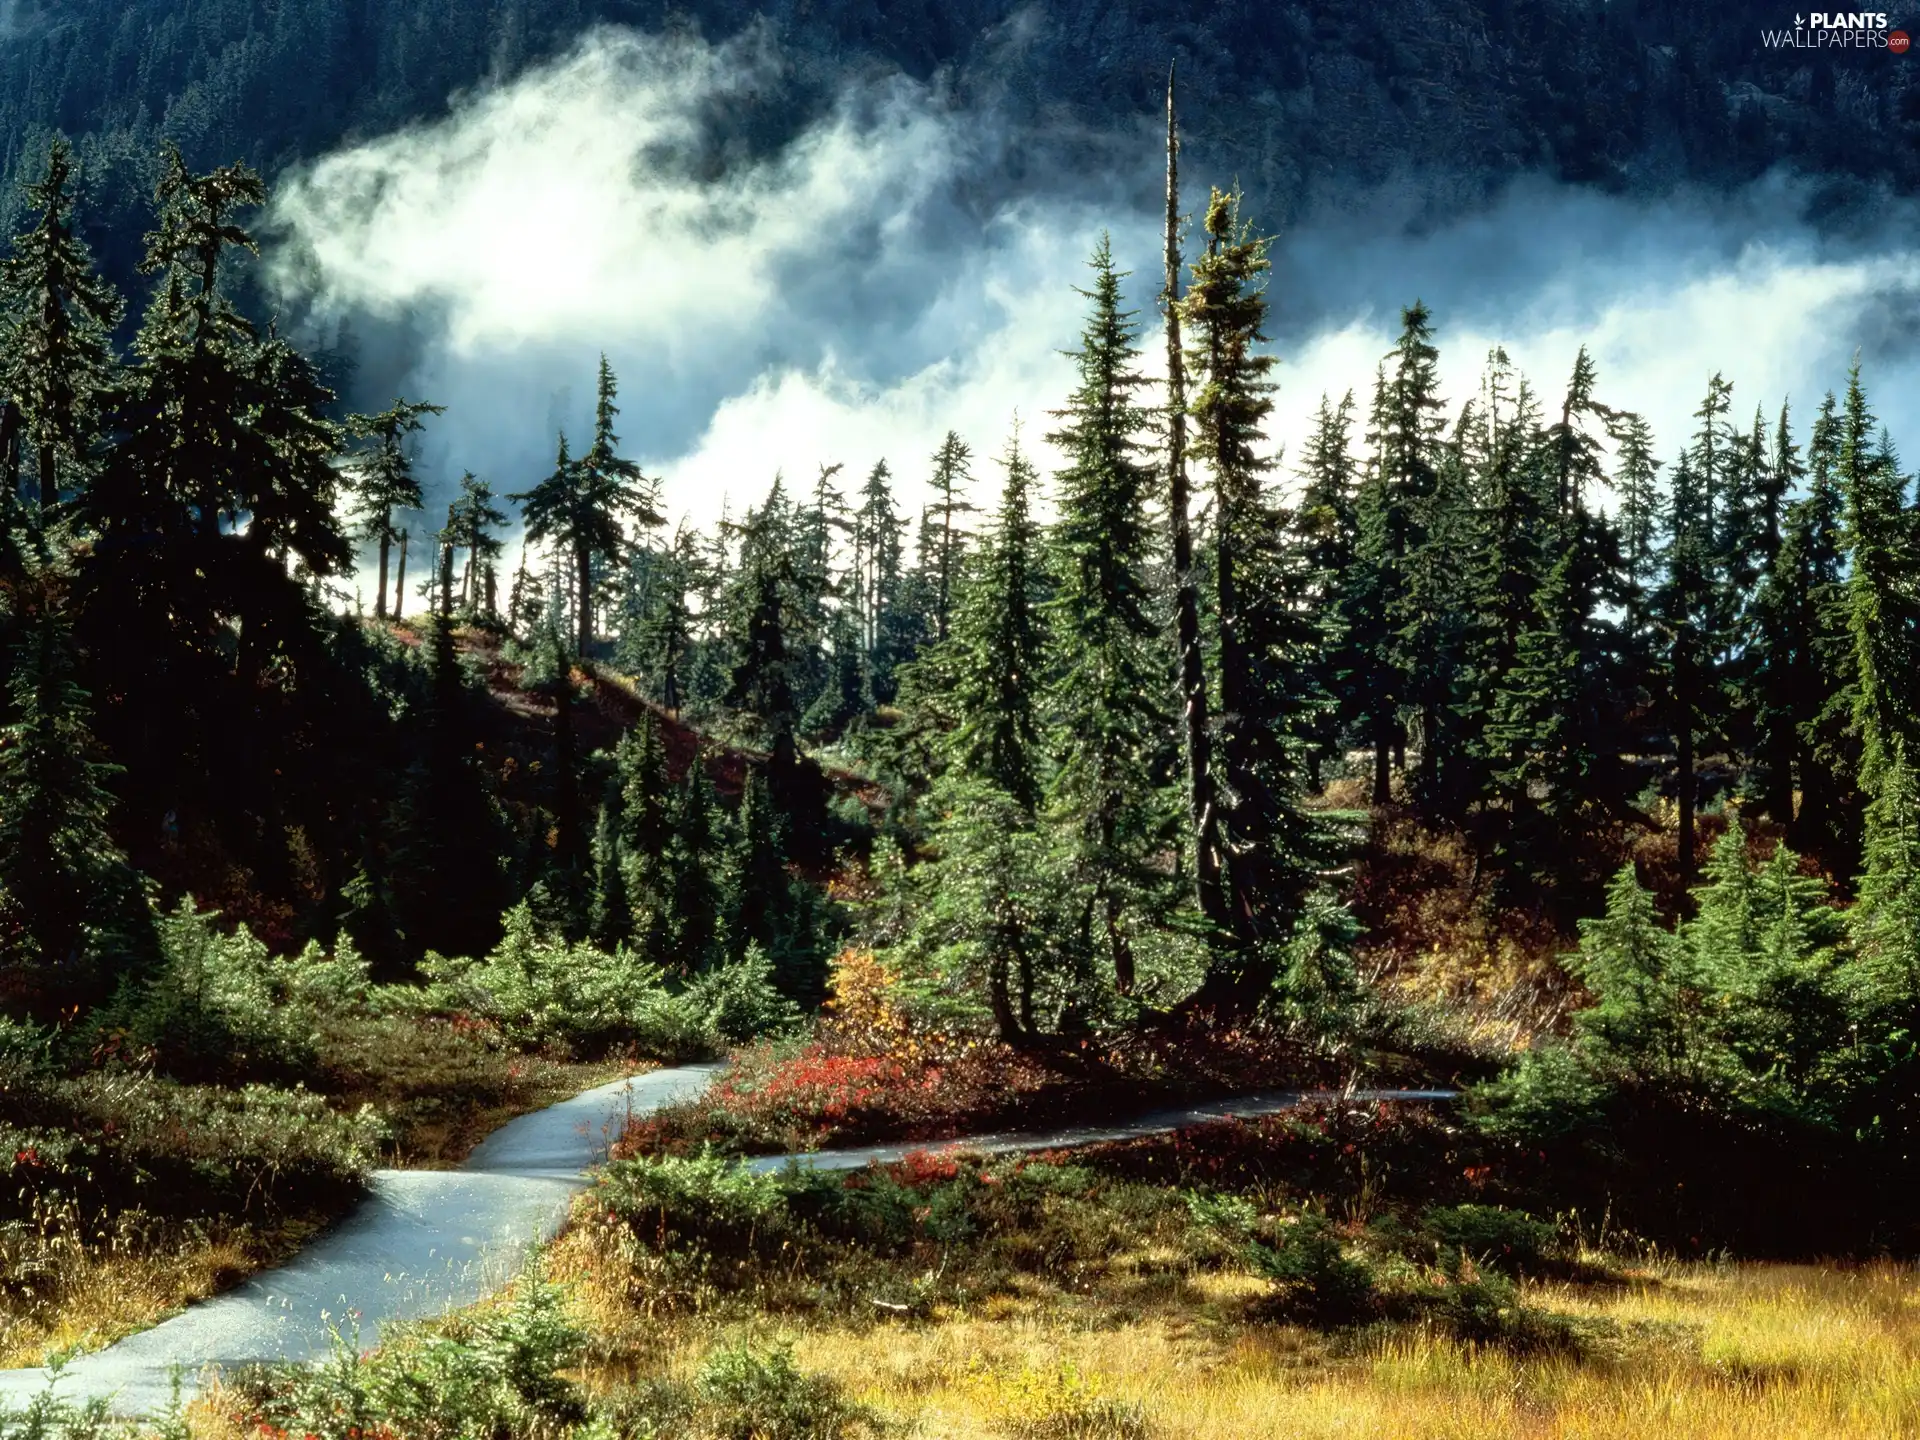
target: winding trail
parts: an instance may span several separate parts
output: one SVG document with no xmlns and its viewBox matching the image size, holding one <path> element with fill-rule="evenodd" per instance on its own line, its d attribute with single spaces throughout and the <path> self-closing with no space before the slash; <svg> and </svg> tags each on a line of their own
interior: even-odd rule
<svg viewBox="0 0 1920 1440">
<path fill-rule="evenodd" d="M 377 1170 L 364 1203 L 287 1264 L 67 1366 L 59 1392 L 74 1401 L 104 1395 L 122 1415 L 151 1414 L 167 1406 L 176 1369 L 187 1392 L 207 1368 L 317 1359 L 329 1353 L 331 1331 L 357 1329 L 367 1345 L 387 1326 L 468 1305 L 513 1279 L 531 1246 L 557 1234 L 576 1195 L 628 1118 L 698 1094 L 722 1067 L 698 1065 L 657 1071 L 609 1084 L 507 1123 L 478 1146 L 461 1169 L 448 1171 Z M 1114 1125 L 989 1134 L 944 1142 L 889 1145 L 756 1158 L 751 1166 L 764 1172 L 794 1163 L 843 1171 L 897 1160 L 913 1150 L 948 1149 L 991 1154 L 1066 1148 L 1151 1135 L 1210 1121 L 1269 1114 L 1314 1101 L 1440 1101 L 1455 1095 L 1445 1090 L 1361 1090 L 1349 1092 L 1272 1091 L 1204 1105 L 1167 1109 Z M 22 1404 L 48 1384 L 47 1370 L 0 1370 L 0 1407 Z"/>
</svg>

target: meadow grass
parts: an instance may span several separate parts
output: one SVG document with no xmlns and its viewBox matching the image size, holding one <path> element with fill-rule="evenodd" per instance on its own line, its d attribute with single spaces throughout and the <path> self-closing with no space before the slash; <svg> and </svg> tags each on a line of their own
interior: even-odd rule
<svg viewBox="0 0 1920 1440">
<path fill-rule="evenodd" d="M 1530 1355 L 1458 1341 L 1421 1327 L 1334 1334 L 1227 1318 L 1253 1282 L 1233 1275 L 1198 1277 L 1185 1299 L 1119 1324 L 1045 1300 L 1004 1299 L 918 1324 L 815 1324 L 783 1329 L 753 1323 L 710 1330 L 691 1320 L 661 1331 L 654 1357 L 664 1370 L 690 1369 L 708 1346 L 743 1334 L 792 1340 L 796 1360 L 926 1439 L 985 1435 L 1186 1440 L 1314 1440 L 1355 1437 L 1457 1440 L 1613 1437 L 1625 1440 L 1736 1440 L 1920 1435 L 1920 1272 L 1900 1265 L 1652 1264 L 1607 1285 L 1533 1284 L 1523 1288 L 1529 1303 L 1575 1320 L 1580 1342 L 1568 1349 Z"/>
</svg>

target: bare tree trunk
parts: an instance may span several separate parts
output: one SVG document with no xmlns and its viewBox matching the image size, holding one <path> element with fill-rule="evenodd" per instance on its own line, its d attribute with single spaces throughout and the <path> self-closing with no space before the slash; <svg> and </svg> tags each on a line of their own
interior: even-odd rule
<svg viewBox="0 0 1920 1440">
<path fill-rule="evenodd" d="M 1230 920 L 1221 881 L 1213 790 L 1209 701 L 1202 646 L 1190 513 L 1190 491 L 1185 467 L 1186 421 L 1185 371 L 1179 306 L 1182 257 L 1179 244 L 1178 140 L 1173 69 L 1170 65 L 1167 95 L 1167 181 L 1165 231 L 1165 308 L 1168 379 L 1168 510 L 1176 590 L 1179 687 L 1189 782 L 1189 819 L 1194 847 L 1196 902 L 1209 921 L 1224 931 Z"/>
<path fill-rule="evenodd" d="M 404 593 L 410 535 L 410 531 L 402 531 L 400 541 L 393 613 L 396 622 L 402 619 L 404 607 Z"/>
<path fill-rule="evenodd" d="M 383 529 L 380 536 L 378 554 L 378 586 L 376 598 L 376 619 L 384 620 L 387 614 L 386 601 L 391 534 L 389 529 Z"/>
<path fill-rule="evenodd" d="M 1377 806 L 1387 805 L 1391 798 L 1391 770 L 1394 740 L 1394 729 L 1390 712 L 1383 708 L 1375 713 L 1373 728 L 1374 773 L 1372 795 L 1372 803 Z"/>
<path fill-rule="evenodd" d="M 576 547 L 576 578 L 578 601 L 578 621 L 577 654 L 584 663 L 588 655 L 593 633 L 591 555 L 584 547 Z"/>
</svg>

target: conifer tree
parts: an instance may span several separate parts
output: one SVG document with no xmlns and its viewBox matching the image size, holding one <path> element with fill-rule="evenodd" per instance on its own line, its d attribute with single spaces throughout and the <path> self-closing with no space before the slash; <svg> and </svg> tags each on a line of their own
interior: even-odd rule
<svg viewBox="0 0 1920 1440">
<path fill-rule="evenodd" d="M 1316 788 L 1323 763 L 1340 755 L 1348 728 L 1363 715 L 1356 679 L 1367 661 L 1353 646 L 1354 623 L 1346 612 L 1349 578 L 1355 565 L 1357 469 L 1350 448 L 1354 396 L 1349 390 L 1335 407 L 1323 393 L 1298 472 L 1302 492 L 1292 518 L 1292 530 L 1310 585 L 1312 602 L 1325 619 L 1326 633 L 1315 668 L 1315 685 L 1331 700 L 1313 729 L 1313 742 L 1308 761 Z"/>
<path fill-rule="evenodd" d="M 1692 455 L 1682 455 L 1675 471 L 1667 522 L 1667 576 L 1655 606 L 1665 646 L 1666 717 L 1674 748 L 1679 862 L 1683 876 L 1691 877 L 1695 862 L 1695 818 L 1698 796 L 1696 761 L 1699 740 L 1712 732 L 1716 709 L 1712 696 L 1717 683 L 1714 666 L 1715 592 L 1712 576 L 1711 515 L 1707 508 L 1708 495 L 1694 471 Z"/>
<path fill-rule="evenodd" d="M 1913 518 L 1905 503 L 1905 482 L 1888 448 L 1880 443 L 1855 360 L 1842 413 L 1837 470 L 1846 506 L 1845 550 L 1847 559 L 1846 610 L 1852 653 L 1845 700 L 1860 747 L 1859 790 L 1870 797 L 1876 794 L 1896 746 L 1920 754 L 1920 676 L 1920 599 L 1916 599 L 1911 582 L 1915 558 Z"/>
<path fill-rule="evenodd" d="M 1595 1004 L 1577 1014 L 1575 1024 L 1582 1039 L 1654 1078 L 1681 1078 L 1691 1074 L 1691 978 L 1683 949 L 1661 924 L 1650 893 L 1641 886 L 1630 864 L 1617 873 L 1609 886 L 1604 917 L 1580 922 L 1580 950 L 1565 959 L 1568 967 L 1594 995 Z"/>
<path fill-rule="evenodd" d="M 1804 651 L 1810 640 L 1806 565 L 1796 547 L 1789 547 L 1789 497 L 1805 474 L 1791 431 L 1788 406 L 1782 404 L 1763 474 L 1753 493 L 1751 548 L 1757 569 L 1754 594 L 1743 618 L 1743 656 L 1738 678 L 1760 774 L 1763 803 L 1770 816 L 1788 826 L 1794 822 L 1794 785 L 1798 727 L 1797 690 L 1805 678 Z"/>
<path fill-rule="evenodd" d="M 949 430 L 935 453 L 930 487 L 934 498 L 929 510 L 930 529 L 929 538 L 933 622 L 930 637 L 935 643 L 944 642 L 950 633 L 954 590 L 968 537 L 960 525 L 960 518 L 976 510 L 965 498 L 965 489 L 971 479 L 971 451 L 956 432 Z"/>
<path fill-rule="evenodd" d="M 765 502 L 738 527 L 741 538 L 739 563 L 727 596 L 727 624 L 732 646 L 731 675 L 725 702 L 750 717 L 776 754 L 777 765 L 790 764 L 799 714 L 788 639 L 792 626 L 792 598 L 796 588 L 788 506 L 781 481 L 777 477 Z"/>
<path fill-rule="evenodd" d="M 1067 462 L 1057 477 L 1058 517 L 1048 536 L 1054 591 L 1047 611 L 1059 661 L 1047 703 L 1053 728 L 1048 747 L 1059 763 L 1047 804 L 1079 911 L 1077 947 L 1085 965 L 1100 957 L 1102 974 L 1123 996 L 1134 989 L 1135 966 L 1130 932 L 1141 923 L 1139 908 L 1158 884 L 1151 863 L 1163 842 L 1162 810 L 1151 770 L 1167 719 L 1161 705 L 1149 571 L 1154 559 L 1146 505 L 1153 478 L 1139 439 L 1148 417 L 1136 394 L 1145 382 L 1135 368 L 1137 330 L 1119 300 L 1121 278 L 1104 235 L 1091 258 L 1090 314 L 1073 358 L 1079 379 L 1051 439 Z"/>
<path fill-rule="evenodd" d="M 670 777 L 662 725 L 650 710 L 622 738 L 616 753 L 616 771 L 621 790 L 619 810 L 618 847 L 625 878 L 624 888 L 637 926 L 641 954 L 652 963 L 672 964 L 674 877 L 675 794 Z"/>
<path fill-rule="evenodd" d="M 1791 506 L 1780 569 L 1793 577 L 1786 591 L 1793 640 L 1791 693 L 1796 746 L 1794 773 L 1800 787 L 1800 803 L 1794 822 L 1795 843 L 1818 854 L 1831 873 L 1850 874 L 1857 868 L 1859 816 L 1859 741 L 1852 729 L 1847 680 L 1855 655 L 1849 625 L 1845 553 L 1846 502 L 1839 475 L 1840 420 L 1834 395 L 1825 395 L 1810 432 L 1807 456 L 1807 494 Z"/>
<path fill-rule="evenodd" d="M 59 605 L 55 578 L 41 574 L 11 662 L 4 723 L 0 725 L 0 954 L 9 948 L 7 931 L 16 930 L 32 951 L 26 958 L 57 967 L 75 961 L 86 948 L 89 928 L 111 919 L 117 891 L 124 897 L 131 876 L 107 826 L 112 800 L 106 784 L 118 768 L 103 760 L 87 724 L 87 696 L 77 683 L 71 642 Z"/>
<path fill-rule="evenodd" d="M 500 820 L 474 758 L 465 678 L 460 666 L 451 617 L 436 605 L 430 616 L 425 648 L 428 674 L 427 698 L 417 725 L 417 755 L 405 772 L 394 806 L 394 846 L 389 876 L 396 922 L 414 953 L 431 949 L 447 955 L 480 955 L 491 949 L 499 934 L 499 915 L 460 898 L 490 892 L 501 877 L 502 838 Z M 568 894 L 561 898 L 580 912 L 567 920 L 577 934 L 585 927 L 586 896 Z M 451 593 L 453 552 L 446 546 L 440 557 L 440 589 Z M 562 660 L 549 649 L 547 669 L 556 672 Z M 579 862 L 584 843 L 571 856 Z M 571 784 L 571 769 L 561 783 Z"/>
<path fill-rule="evenodd" d="M 697 972 L 715 961 L 724 930 L 723 898 L 719 882 L 720 858 L 716 828 L 716 801 L 701 758 L 697 753 L 680 786 L 675 809 L 671 872 L 673 883 L 668 931 L 672 956 L 676 964 Z"/>
<path fill-rule="evenodd" d="M 639 598 L 643 606 L 622 639 L 621 660 L 626 667 L 640 676 L 651 698 L 676 717 L 686 703 L 689 662 L 696 642 L 691 602 L 703 561 L 698 534 L 682 526 L 666 549 L 647 552 L 646 588 Z"/>
<path fill-rule="evenodd" d="M 1861 969 L 1860 985 L 1867 1008 L 1897 1017 L 1896 1023 L 1908 1024 L 1920 1002 L 1920 793 L 1903 742 L 1896 741 L 1883 761 L 1876 790 L 1866 811 L 1864 872 L 1860 878 L 1858 900 L 1848 914 L 1850 932 Z"/>
<path fill-rule="evenodd" d="M 33 449 L 39 506 L 47 510 L 61 498 L 63 470 L 72 486 L 87 479 L 117 383 L 111 336 L 121 317 L 121 301 L 110 285 L 96 275 L 88 249 L 75 230 L 72 189 L 76 178 L 72 149 L 63 137 L 51 144 L 43 177 L 26 189 L 26 203 L 39 217 L 31 229 L 14 237 L 12 254 L 0 262 L 0 394 L 6 395 L 15 415 L 12 442 Z"/>
<path fill-rule="evenodd" d="M 592 846 L 592 858 L 594 883 L 587 935 L 595 947 L 610 953 L 631 938 L 634 928 L 634 917 L 627 893 L 618 829 L 617 799 L 611 797 L 598 808 Z"/>
<path fill-rule="evenodd" d="M 1220 711 L 1214 794 L 1219 807 L 1217 835 L 1230 931 L 1194 1001 L 1201 1008 L 1245 1013 L 1264 1000 L 1282 961 L 1282 948 L 1295 927 L 1324 844 L 1297 804 L 1298 769 L 1304 745 L 1299 729 L 1314 707 L 1309 668 L 1317 627 L 1301 610 L 1301 567 L 1282 542 L 1286 529 L 1263 480 L 1273 461 L 1260 452 L 1263 423 L 1271 411 L 1273 357 L 1258 350 L 1264 344 L 1266 245 L 1241 226 L 1236 199 L 1215 190 L 1206 216 L 1207 253 L 1195 263 L 1184 315 L 1195 335 L 1187 359 L 1200 381 L 1192 401 L 1197 447 L 1212 473 L 1215 511 L 1212 560 L 1218 640 Z"/>
<path fill-rule="evenodd" d="M 861 489 L 854 517 L 851 576 L 852 605 L 873 700 L 884 702 L 893 699 L 893 670 L 902 657 L 896 644 L 900 590 L 904 575 L 904 539 L 906 523 L 897 511 L 886 461 L 875 463 Z"/>
<path fill-rule="evenodd" d="M 553 541 L 571 563 L 576 650 L 583 659 L 590 655 L 594 636 L 596 564 L 615 565 L 630 542 L 627 526 L 653 527 L 664 522 L 655 509 L 654 488 L 635 463 L 618 455 L 619 438 L 615 431 L 617 385 L 606 356 L 600 358 L 593 439 L 578 461 L 571 458 L 564 436 L 560 440 L 554 470 L 530 490 L 508 497 L 523 507 L 527 539 L 535 543 Z"/>
<path fill-rule="evenodd" d="M 504 543 L 495 532 L 507 523 L 507 515 L 494 504 L 491 484 L 468 471 L 463 474 L 450 517 L 450 541 L 457 551 L 466 553 L 460 569 L 459 606 L 463 613 L 473 614 L 484 609 L 486 572 L 504 549 Z"/>
<path fill-rule="evenodd" d="M 374 442 L 354 467 L 355 515 L 359 537 L 374 541 L 379 551 L 375 615 L 380 621 L 386 619 L 390 549 L 400 537 L 395 512 L 420 509 L 424 498 L 409 450 L 409 437 L 423 430 L 425 417 L 444 414 L 445 406 L 397 398 L 392 406 L 376 414 L 353 415 L 348 421 L 349 430 Z M 400 585 L 395 585 L 395 613 L 401 608 Z"/>
<path fill-rule="evenodd" d="M 1472 562 L 1479 538 L 1471 475 L 1470 434 L 1474 426 L 1473 406 L 1464 407 L 1452 437 L 1438 452 L 1432 490 L 1422 508 L 1419 546 L 1407 557 L 1401 634 L 1407 679 L 1407 698 L 1416 708 L 1421 742 L 1412 791 L 1428 823 L 1458 824 L 1482 787 L 1480 745 L 1484 714 L 1473 667 L 1480 640 Z"/>
<path fill-rule="evenodd" d="M 1427 541 L 1425 526 L 1437 481 L 1442 425 L 1430 312 L 1419 302 L 1402 311 L 1402 333 L 1378 371 L 1367 436 L 1372 449 L 1368 471 L 1357 498 L 1357 565 L 1348 605 L 1354 639 L 1372 661 L 1359 683 L 1367 714 L 1366 728 L 1375 753 L 1374 802 L 1382 805 L 1389 797 L 1391 759 L 1405 747 L 1399 709 L 1413 698 L 1423 639 L 1409 573 L 1410 565 Z"/>
<path fill-rule="evenodd" d="M 1006 472 L 1001 501 L 967 569 L 959 594 L 951 648 L 951 703 L 958 722 L 950 741 L 951 763 L 964 774 L 994 784 L 1031 817 L 1040 802 L 1043 755 L 1038 714 L 1046 647 L 1038 531 L 1030 512 L 1030 497 L 1037 478 L 1020 450 L 1017 426 L 1001 461 Z"/>
<path fill-rule="evenodd" d="M 1621 563 L 1617 588 L 1621 596 L 1621 630 L 1628 669 L 1638 683 L 1648 682 L 1655 644 L 1651 631 L 1652 599 L 1662 580 L 1660 537 L 1662 521 L 1658 474 L 1662 462 L 1655 457 L 1651 425 L 1639 414 L 1618 412 L 1609 431 L 1616 445 L 1613 485 L 1617 498 L 1615 521 L 1619 536 Z"/>
<path fill-rule="evenodd" d="M 1166 453 L 1167 511 L 1174 596 L 1175 667 L 1187 785 L 1188 839 L 1198 909 L 1216 929 L 1224 933 L 1229 924 L 1214 831 L 1217 816 L 1213 793 L 1210 699 L 1202 637 L 1199 572 L 1196 567 L 1187 466 L 1188 403 L 1183 322 L 1178 165 L 1179 146 L 1174 67 L 1170 62 L 1166 106 L 1166 204 L 1164 228 L 1164 286 L 1159 300 L 1165 319 L 1167 379 Z"/>
</svg>

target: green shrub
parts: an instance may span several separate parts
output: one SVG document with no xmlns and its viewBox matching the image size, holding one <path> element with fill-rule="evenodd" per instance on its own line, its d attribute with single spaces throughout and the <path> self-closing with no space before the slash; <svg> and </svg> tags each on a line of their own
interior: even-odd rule
<svg viewBox="0 0 1920 1440">
<path fill-rule="evenodd" d="M 412 1338 L 364 1355 L 353 1337 L 337 1336 L 329 1359 L 321 1365 L 274 1372 L 261 1383 L 260 1412 L 279 1429 L 324 1440 L 356 1440 L 385 1431 L 417 1440 L 495 1440 L 502 1436 L 561 1431 L 584 1420 L 588 1410 L 579 1389 L 560 1372 L 578 1358 L 586 1335 L 565 1314 L 561 1294 L 530 1269 L 505 1307 L 478 1318 L 460 1321 L 443 1333 Z"/>
<path fill-rule="evenodd" d="M 1469 1204 L 1429 1209 L 1423 1217 L 1423 1228 L 1433 1237 L 1443 1269 L 1458 1270 L 1464 1259 L 1511 1274 L 1537 1270 L 1559 1239 L 1556 1226 L 1523 1212 L 1496 1206 Z"/>
<path fill-rule="evenodd" d="M 1613 1088 L 1593 1071 L 1581 1056 L 1564 1044 L 1549 1041 L 1524 1053 L 1505 1074 L 1469 1090 L 1467 1111 L 1470 1119 L 1489 1137 L 1532 1145 L 1592 1129 L 1601 1122 Z"/>
<path fill-rule="evenodd" d="M 124 981 L 113 999 L 94 1014 L 89 1030 L 97 1046 L 151 1063 L 180 1078 L 211 1080 L 292 1077 L 307 1072 L 316 1061 L 315 1015 L 311 1009 L 290 1003 L 286 985 L 295 968 L 275 960 L 270 951 L 243 926 L 229 936 L 216 927 L 217 916 L 198 912 L 186 898 L 175 911 L 157 920 L 161 960 L 152 972 Z"/>
<path fill-rule="evenodd" d="M 1326 1323 L 1348 1323 L 1367 1317 L 1376 1299 L 1374 1273 L 1364 1261 L 1347 1256 L 1338 1234 L 1324 1216 L 1306 1213 L 1284 1228 L 1276 1244 L 1252 1243 L 1249 1253 L 1255 1269 L 1280 1284 L 1281 1309 Z"/>
<path fill-rule="evenodd" d="M 97 1397 L 77 1404 L 59 1393 L 60 1366 L 56 1365 L 50 1382 L 22 1407 L 15 1409 L 0 1399 L 0 1440 L 113 1440 L 134 1433 L 132 1428 L 113 1420 L 108 1401 Z"/>
<path fill-rule="evenodd" d="M 12 1091 L 24 1091 L 45 1082 L 53 1072 L 51 1060 L 51 1035 L 37 1026 L 0 1015 L 0 1096 Z"/>
<path fill-rule="evenodd" d="M 755 943 L 741 959 L 723 963 L 698 976 L 689 992 L 715 1032 L 726 1041 L 741 1043 L 761 1036 L 790 1032 L 800 1024 L 800 1010 L 775 987 L 773 962 L 762 948 Z"/>
<path fill-rule="evenodd" d="M 597 1194 L 606 1207 L 654 1238 L 662 1250 L 690 1244 L 721 1254 L 741 1253 L 751 1248 L 755 1239 L 786 1228 L 788 1218 L 782 1177 L 758 1172 L 706 1149 L 694 1157 L 642 1157 L 611 1162 L 602 1174 Z"/>
<path fill-rule="evenodd" d="M 163 1214 L 240 1215 L 274 1209 L 305 1211 L 351 1197 L 374 1163 L 387 1128 L 371 1109 L 341 1115 L 313 1093 L 252 1084 L 237 1090 L 189 1086 L 148 1074 L 100 1071 L 49 1082 L 31 1097 L 37 1125 L 0 1125 L 12 1185 L 0 1187 L 0 1213 L 29 1213 L 36 1202 L 70 1199 L 89 1212 L 138 1206 Z"/>
<path fill-rule="evenodd" d="M 477 1014 L 493 1020 L 515 1044 L 554 1047 L 575 1052 L 602 1051 L 617 1044 L 640 1043 L 644 1034 L 669 1034 L 680 1045 L 687 1029 L 685 1016 L 667 1007 L 662 971 L 623 950 L 611 955 L 587 945 L 543 936 L 530 908 L 522 903 L 505 915 L 503 939 L 484 959 L 449 959 L 431 954 L 421 965 L 431 983 L 420 1002 L 433 1008 Z"/>
<path fill-rule="evenodd" d="M 831 1377 L 808 1375 L 795 1365 L 788 1346 L 762 1352 L 746 1346 L 727 1346 L 712 1353 L 702 1366 L 694 1385 L 703 1411 L 701 1431 L 717 1440 L 838 1440 L 849 1435 L 882 1433 L 882 1425 L 874 1412 L 849 1400 Z"/>
</svg>

